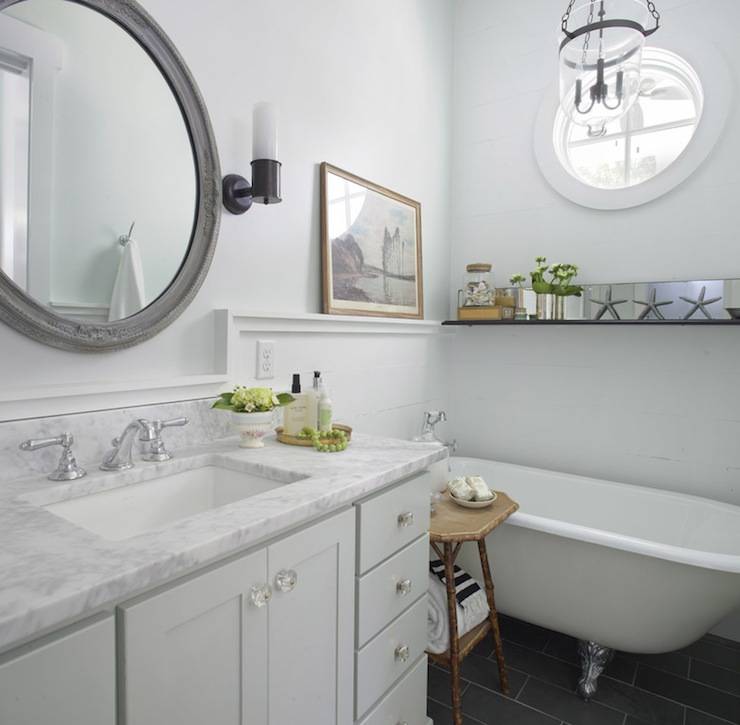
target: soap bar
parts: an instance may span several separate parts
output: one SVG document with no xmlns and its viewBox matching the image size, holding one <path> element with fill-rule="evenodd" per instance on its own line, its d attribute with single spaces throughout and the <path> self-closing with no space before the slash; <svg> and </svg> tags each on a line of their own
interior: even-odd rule
<svg viewBox="0 0 740 725">
<path fill-rule="evenodd" d="M 448 484 L 448 491 L 456 498 L 468 501 L 472 500 L 474 496 L 474 492 L 472 488 L 468 483 L 465 478 L 460 477 L 450 481 Z"/>
<path fill-rule="evenodd" d="M 494 496 L 482 477 L 478 476 L 470 476 L 465 479 L 468 485 L 474 493 L 474 499 L 477 501 L 484 501 L 491 500 Z"/>
</svg>

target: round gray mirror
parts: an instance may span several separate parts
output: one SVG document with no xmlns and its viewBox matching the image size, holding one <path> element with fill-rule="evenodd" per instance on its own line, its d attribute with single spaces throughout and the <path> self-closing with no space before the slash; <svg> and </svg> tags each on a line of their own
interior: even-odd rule
<svg viewBox="0 0 740 725">
<path fill-rule="evenodd" d="M 213 254 L 220 215 L 220 176 L 216 147 L 203 101 L 186 67 L 168 38 L 136 3 L 125 0 L 0 0 L 0 319 L 41 342 L 65 349 L 87 351 L 118 349 L 144 341 L 172 322 L 189 303 L 206 275 Z"/>
</svg>

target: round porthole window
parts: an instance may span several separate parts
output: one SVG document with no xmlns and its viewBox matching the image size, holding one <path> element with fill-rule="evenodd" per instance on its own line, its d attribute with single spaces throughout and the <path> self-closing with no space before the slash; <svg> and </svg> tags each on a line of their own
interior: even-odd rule
<svg viewBox="0 0 740 725">
<path fill-rule="evenodd" d="M 608 123 L 602 133 L 589 133 L 588 128 L 573 124 L 560 107 L 559 85 L 554 84 L 544 92 L 534 130 L 535 157 L 543 176 L 558 193 L 581 206 L 604 210 L 626 209 L 648 203 L 669 192 L 689 178 L 708 157 L 721 138 L 734 100 L 735 89 L 727 64 L 712 41 L 696 33 L 687 35 L 674 31 L 663 36 L 670 49 L 645 47 L 638 100 L 627 114 Z"/>
<path fill-rule="evenodd" d="M 678 55 L 664 49 L 645 48 L 642 75 L 638 99 L 628 113 L 608 124 L 600 135 L 591 135 L 589 128 L 574 124 L 558 106 L 554 127 L 553 142 L 557 156 L 565 169 L 578 180 L 590 186 L 601 189 L 623 189 L 641 184 L 657 176 L 677 160 L 689 145 L 701 120 L 704 102 L 701 83 L 694 69 Z"/>
</svg>

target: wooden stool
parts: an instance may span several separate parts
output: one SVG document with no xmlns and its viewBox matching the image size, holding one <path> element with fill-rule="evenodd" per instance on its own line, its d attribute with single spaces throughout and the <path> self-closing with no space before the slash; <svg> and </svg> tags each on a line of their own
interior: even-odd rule
<svg viewBox="0 0 740 725">
<path fill-rule="evenodd" d="M 450 645 L 448 651 L 441 654 L 427 653 L 432 661 L 448 666 L 451 672 L 452 705 L 454 725 L 462 725 L 460 682 L 460 666 L 463 660 L 490 631 L 493 635 L 501 688 L 503 694 L 508 694 L 509 690 L 494 594 L 494 587 L 484 538 L 518 509 L 519 505 L 503 493 L 497 491 L 497 499 L 490 507 L 478 509 L 463 508 L 451 500 L 447 491 L 442 500 L 438 503 L 430 525 L 430 544 L 444 565 L 449 617 Z M 458 639 L 456 590 L 454 580 L 454 564 L 462 545 L 465 541 L 477 541 L 486 594 L 490 612 L 487 619 L 462 637 Z"/>
</svg>

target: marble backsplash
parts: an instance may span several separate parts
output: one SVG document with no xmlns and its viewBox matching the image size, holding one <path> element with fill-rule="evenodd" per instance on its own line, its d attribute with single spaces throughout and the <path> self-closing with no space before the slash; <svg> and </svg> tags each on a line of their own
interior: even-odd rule
<svg viewBox="0 0 740 725">
<path fill-rule="evenodd" d="M 189 425 L 164 429 L 163 436 L 168 448 L 172 451 L 208 443 L 232 435 L 230 414 L 210 409 L 212 399 L 208 399 L 83 413 L 0 423 L 0 495 L 3 482 L 31 476 L 44 475 L 54 471 L 62 449 L 54 446 L 31 452 L 22 452 L 18 445 L 26 439 L 55 437 L 66 432 L 75 437 L 74 452 L 79 464 L 88 469 L 96 469 L 111 446 L 112 439 L 119 435 L 132 420 L 140 418 L 165 420 L 184 416 L 189 419 Z"/>
</svg>

